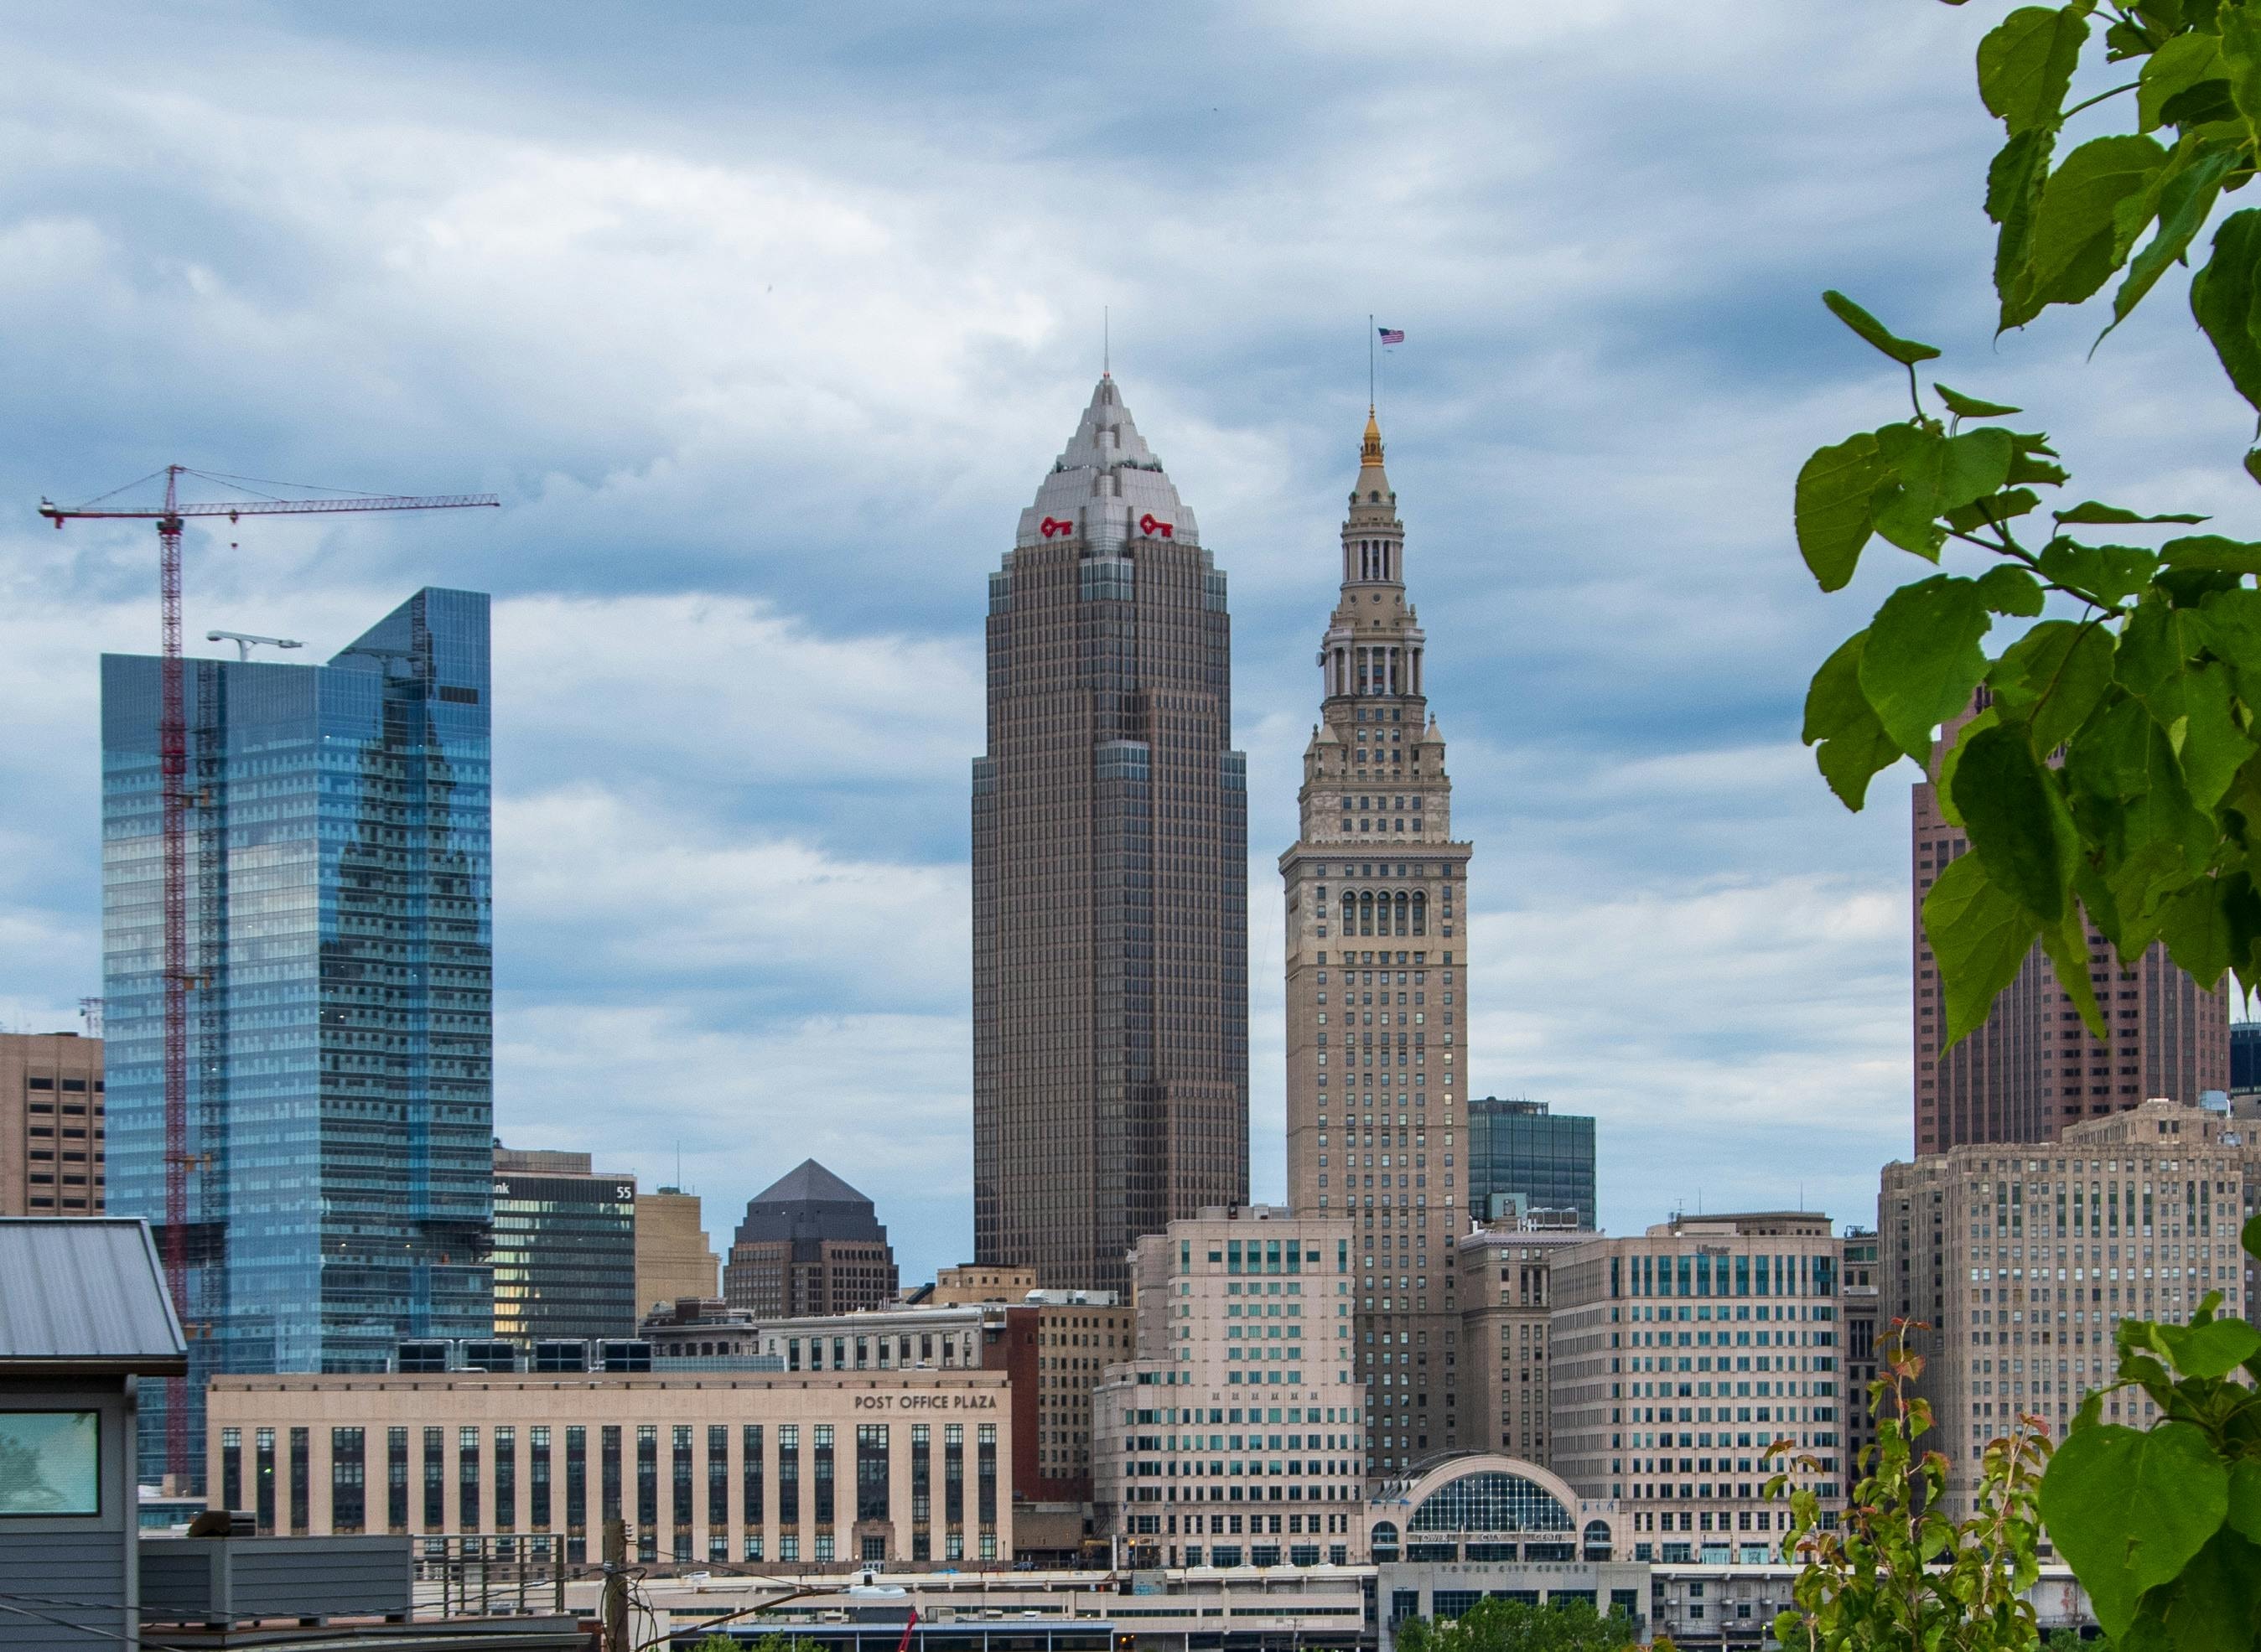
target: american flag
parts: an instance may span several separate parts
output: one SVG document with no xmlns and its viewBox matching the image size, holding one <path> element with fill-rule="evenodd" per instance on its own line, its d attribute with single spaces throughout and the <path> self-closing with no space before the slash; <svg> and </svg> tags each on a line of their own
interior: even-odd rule
<svg viewBox="0 0 2261 1652">
<path fill-rule="evenodd" d="M 1381 343 L 1386 346 L 1401 345 L 1405 341 L 1405 333 L 1403 329 L 1378 328 Z"/>
</svg>

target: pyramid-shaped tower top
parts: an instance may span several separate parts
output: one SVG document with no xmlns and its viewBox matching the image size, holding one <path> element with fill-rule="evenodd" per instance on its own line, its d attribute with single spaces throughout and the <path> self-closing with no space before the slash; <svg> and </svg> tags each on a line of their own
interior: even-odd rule
<svg viewBox="0 0 2261 1652">
<path fill-rule="evenodd" d="M 1353 521 L 1360 520 L 1363 512 L 1368 520 L 1378 509 L 1382 517 L 1395 517 L 1395 496 L 1384 468 L 1383 444 L 1375 408 L 1371 407 L 1361 440 L 1359 475 L 1350 497 Z"/>
<path fill-rule="evenodd" d="M 1160 465 L 1138 431 L 1110 375 L 1102 374 L 1071 439 L 1038 489 L 1034 504 L 1020 515 L 1016 547 L 1028 547 L 1076 534 L 1092 554 L 1119 554 L 1126 545 L 1143 539 L 1198 544 L 1197 525 Z"/>
</svg>

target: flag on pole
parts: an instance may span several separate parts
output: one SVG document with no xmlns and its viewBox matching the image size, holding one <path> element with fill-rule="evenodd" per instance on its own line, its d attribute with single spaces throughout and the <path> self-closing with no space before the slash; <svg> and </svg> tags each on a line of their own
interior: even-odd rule
<svg viewBox="0 0 2261 1652">
<path fill-rule="evenodd" d="M 1385 346 L 1402 345 L 1405 340 L 1406 334 L 1403 329 L 1394 329 L 1384 327 L 1378 329 L 1381 343 Z"/>
</svg>

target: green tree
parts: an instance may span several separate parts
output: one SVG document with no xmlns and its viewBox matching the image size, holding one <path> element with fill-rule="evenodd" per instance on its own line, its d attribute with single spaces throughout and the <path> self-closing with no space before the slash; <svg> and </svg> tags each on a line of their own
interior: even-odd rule
<svg viewBox="0 0 2261 1652">
<path fill-rule="evenodd" d="M 1461 1618 L 1442 1622 L 1424 1619 L 1410 1620 L 1396 1631 L 1401 1652 L 1621 1652 L 1638 1644 L 1632 1623 L 1620 1611 L 1604 1618 L 1591 1604 L 1581 1600 L 1537 1605 L 1488 1596 Z"/>
<path fill-rule="evenodd" d="M 1971 845 L 1937 876 L 1922 916 L 1940 966 L 1949 1045 L 1979 1026 L 2038 942 L 2095 1035 L 2109 1037 L 2091 980 L 2091 930 L 2128 967 L 2155 941 L 2201 983 L 2261 983 L 2261 542 L 2164 530 L 2203 522 L 2196 513 L 2084 501 L 2042 513 L 2041 489 L 2064 490 L 2070 476 L 2044 435 L 2004 424 L 2021 411 L 1919 378 L 1917 367 L 1937 357 L 1834 291 L 1824 299 L 1847 326 L 1906 371 L 1912 414 L 1817 451 L 1799 473 L 1793 511 L 1800 553 L 1824 590 L 1842 590 L 1877 538 L 1940 569 L 1899 587 L 1814 676 L 1803 732 L 1831 789 L 1857 810 L 1874 776 L 1905 756 L 1934 768 L 1943 812 Z M 1985 181 L 1985 209 L 1998 230 L 1992 275 L 2000 329 L 2024 327 L 2053 306 L 2081 306 L 2118 279 L 2098 344 L 2205 243 L 2187 302 L 2234 391 L 2261 410 L 2261 208 L 2218 213 L 2261 161 L 2261 0 L 2073 0 L 2010 11 L 1977 49 L 1977 92 L 2005 135 Z M 2162 1414 L 2149 1431 L 2103 1422 L 2104 1391 L 2091 1394 L 2040 1482 L 2039 1513 L 2121 1652 L 2227 1652 L 2261 1642 L 2261 1332 L 2220 1311 L 2214 1295 L 2183 1326 L 2121 1321 L 2116 1387 L 2141 1388 Z M 1899 1623 L 1878 1615 L 1892 1589 L 1917 1590 L 1903 1551 L 1867 1559 L 1807 1529 L 1806 1591 L 1783 1631 L 1872 1635 L 1832 1644 L 1925 1645 L 1913 1591 Z M 2027 1520 L 1997 1454 L 2019 1450 L 2015 1435 L 1988 1453 L 1999 1521 L 1945 1534 L 1917 1520 L 1912 1552 L 1956 1571 L 1967 1548 L 1993 1566 Z M 2009 1645 L 2017 1627 L 1998 1602 L 1958 1597 L 1963 1627 Z M 1985 686 L 1987 703 L 1942 751 L 1934 737 Z M 2068 104 L 2084 67 L 2119 82 Z M 1991 653 L 1997 621 L 2035 622 Z M 2242 1235 L 2248 1253 L 2261 1252 L 2259 1220 Z M 2242 462 L 2261 482 L 2261 447 Z"/>
<path fill-rule="evenodd" d="M 1929 1404 L 1909 1391 L 1924 1362 L 1906 1348 L 1906 1327 L 1895 1327 L 1881 1375 L 1870 1385 L 1869 1403 L 1877 1420 L 1877 1441 L 1860 1454 L 1858 1482 L 1840 1525 L 1826 1525 L 1816 1492 L 1804 1488 L 1791 1493 L 1791 1527 L 1784 1542 L 1784 1553 L 1804 1563 L 1792 1591 L 1793 1606 L 1777 1614 L 1773 1631 L 1783 1647 L 1830 1652 L 1921 1648 L 1923 1652 L 2033 1652 L 2040 1641 L 2032 1607 L 2023 1597 L 2038 1577 L 2036 1485 L 2049 1445 L 2037 1419 L 2025 1418 L 1984 1454 L 1976 1513 L 1958 1525 L 1946 1513 L 1947 1457 L 1918 1443 L 1934 1425 Z M 1768 1496 L 1784 1496 L 1790 1477 L 1780 1473 L 1768 1484 Z M 1771 1458 L 1787 1455 L 1786 1442 L 1768 1453 Z"/>
</svg>

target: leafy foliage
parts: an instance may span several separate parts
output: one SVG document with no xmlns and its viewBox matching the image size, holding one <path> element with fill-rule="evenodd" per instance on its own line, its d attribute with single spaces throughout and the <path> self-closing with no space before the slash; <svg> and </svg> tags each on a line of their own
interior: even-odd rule
<svg viewBox="0 0 2261 1652">
<path fill-rule="evenodd" d="M 2043 493 L 2070 481 L 2045 433 L 2015 427 L 2018 409 L 1918 377 L 1937 349 L 1902 336 L 1834 290 L 1824 301 L 1847 327 L 1906 372 L 1911 415 L 1816 450 L 1798 476 L 1793 513 L 1800 554 L 1823 590 L 1843 590 L 1878 539 L 1935 569 L 1899 588 L 1813 676 L 1802 731 L 1832 791 L 1857 811 L 1874 776 L 1906 757 L 1930 768 L 1940 783 L 1940 807 L 1973 850 L 1942 870 L 1924 902 L 1923 922 L 1942 975 L 1949 1045 L 1978 1026 L 2039 943 L 2098 1039 L 2109 1034 L 2091 981 L 2092 932 L 2129 964 L 2156 941 L 2200 983 L 2261 986 L 2261 543 L 2158 532 L 2206 518 L 2085 499 L 2043 514 Z M 2006 138 L 1986 177 L 1985 211 L 1998 228 L 1993 281 L 2000 328 L 2023 327 L 2054 305 L 2078 306 L 2117 280 L 2107 334 L 2198 247 L 2222 199 L 2251 182 L 2261 151 L 2261 0 L 2070 0 L 2011 10 L 1977 48 L 1977 90 Z M 2189 288 L 2191 309 L 2236 391 L 2261 411 L 2261 208 L 2222 216 Z M 2067 107 L 2084 64 L 2119 68 L 2121 85 Z M 2118 111 L 2135 126 L 2072 141 L 2068 125 L 2101 123 Z M 2100 543 L 2094 528 L 2129 532 L 2149 544 Z M 2261 480 L 2261 446 L 2243 463 Z"/>
<path fill-rule="evenodd" d="M 2010 1435 L 1990 1445 L 1984 1456 L 1977 1512 L 1958 1526 L 1943 1513 L 1949 1462 L 1940 1452 L 1918 1447 L 1934 1423 L 1929 1403 L 1909 1391 L 1924 1362 L 1906 1346 L 1908 1326 L 1896 1325 L 1868 1398 L 1877 1424 L 1876 1443 L 1862 1449 L 1860 1479 L 1840 1527 L 1824 1527 L 1818 1496 L 1809 1489 L 1791 1493 L 1791 1525 L 1784 1552 L 1805 1563 L 1791 1594 L 1796 1606 L 1778 1614 L 1772 1629 L 1782 1647 L 1829 1652 L 1924 1648 L 1925 1652 L 2032 1652 L 2039 1639 L 2033 1608 L 2022 1597 L 2038 1577 L 2036 1483 L 2050 1447 L 2038 1419 L 2021 1418 Z M 1780 1498 L 1790 1481 L 1785 1472 L 1768 1482 L 1767 1496 Z"/>
<path fill-rule="evenodd" d="M 2251 1384 L 2261 1373 L 2261 1334 L 2243 1319 L 2218 1314 L 2222 1294 L 2214 1292 L 2184 1326 L 2124 1319 L 2118 1327 L 2119 1367 L 2114 1385 L 2091 1392 L 2042 1484 L 2040 1507 L 2053 1541 L 2088 1591 L 2099 1620 L 2121 1652 L 2164 1652 L 2167 1648 L 2243 1649 L 2261 1642 L 2261 1394 Z M 2101 1420 L 2106 1396 L 2124 1388 L 2146 1393 L 2162 1413 L 2158 1426 L 2143 1431 Z M 2261 1256 L 2261 1217 L 2245 1225 L 2243 1248 Z"/>
<path fill-rule="evenodd" d="M 1487 1596 L 1461 1618 L 1439 1623 L 1427 1619 L 1410 1619 L 1396 1629 L 1396 1642 L 1402 1652 L 1621 1652 L 1638 1644 L 1632 1624 L 1621 1612 L 1600 1616 L 1593 1606 L 1580 1600 L 1542 1606 Z"/>
</svg>

